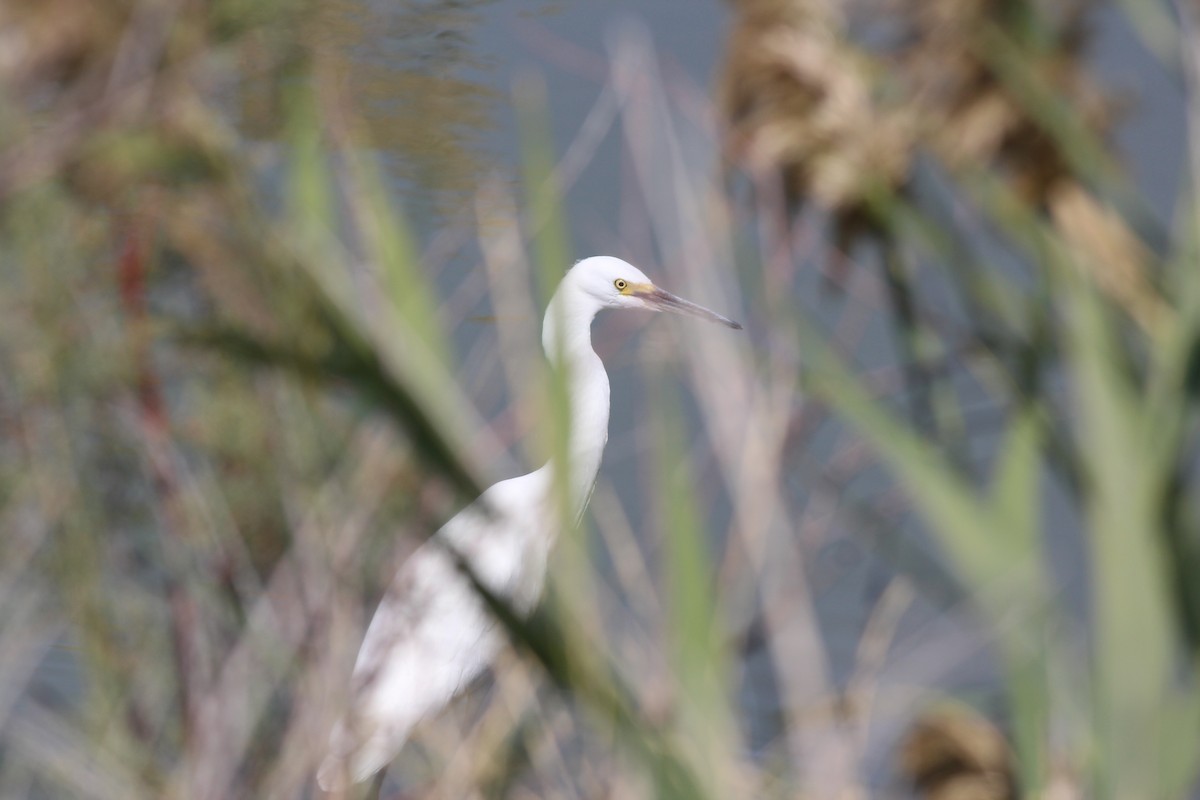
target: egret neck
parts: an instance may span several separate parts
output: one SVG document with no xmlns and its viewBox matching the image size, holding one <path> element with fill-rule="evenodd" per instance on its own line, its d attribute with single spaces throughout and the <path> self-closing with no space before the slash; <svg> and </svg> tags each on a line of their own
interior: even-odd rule
<svg viewBox="0 0 1200 800">
<path fill-rule="evenodd" d="M 570 491 L 570 520 L 578 521 L 590 496 L 608 437 L 610 392 L 608 378 L 602 362 L 592 347 L 591 328 L 594 317 L 604 307 L 592 297 L 576 288 L 569 273 L 549 303 L 544 319 L 542 340 L 543 348 L 552 368 L 564 382 L 564 402 L 569 402 L 568 439 L 566 472 Z M 557 459 L 553 458 L 543 469 L 550 478 L 558 468 Z"/>
</svg>

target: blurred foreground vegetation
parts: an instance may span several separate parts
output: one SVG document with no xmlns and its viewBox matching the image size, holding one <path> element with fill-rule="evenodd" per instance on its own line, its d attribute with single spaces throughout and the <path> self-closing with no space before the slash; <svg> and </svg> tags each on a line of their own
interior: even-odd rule
<svg viewBox="0 0 1200 800">
<path fill-rule="evenodd" d="M 488 685 L 427 727 L 393 772 L 412 795 L 443 797 L 869 797 L 1189 797 L 1200 773 L 1200 513 L 1197 436 L 1200 353 L 1196 130 L 1181 163 L 1182 193 L 1165 220 L 1129 180 L 1111 141 L 1138 98 L 1117 98 L 1094 78 L 1086 47 L 1096 14 L 1121 14 L 1187 101 L 1189 126 L 1200 121 L 1200 39 L 1187 6 L 998 0 L 833 3 L 737 0 L 711 109 L 670 88 L 637 31 L 611 43 L 605 87 L 635 180 L 629 208 L 651 225 L 655 247 L 633 260 L 664 285 L 743 318 L 749 337 L 645 335 L 636 353 L 637 420 L 615 418 L 611 454 L 645 486 L 635 507 L 602 475 L 583 534 L 563 536 L 548 602 L 528 624 L 497 610 L 517 644 Z M 492 98 L 486 89 L 432 82 L 469 55 L 456 37 L 442 58 L 365 76 L 338 60 L 338 37 L 362 21 L 342 3 L 13 0 L 0 5 L 0 360 L 0 518 L 0 797 L 307 797 L 365 620 L 397 562 L 486 482 L 518 471 L 504 451 L 527 440 L 530 466 L 550 447 L 554 403 L 536 350 L 540 303 L 574 257 L 560 213 L 565 171 L 535 88 L 516 93 L 525 144 L 520 192 L 487 174 L 473 147 Z M 428 201 L 390 194 L 372 146 L 404 151 L 403 177 L 464 205 L 479 246 L 473 288 L 498 314 L 488 371 L 458 352 L 440 264 L 422 255 L 400 209 Z M 840 537 L 888 566 L 862 629 L 831 631 L 821 617 L 815 553 Z M 909 624 L 918 605 L 973 631 L 997 678 L 972 694 L 948 687 L 939 665 L 966 657 Z M 421 31 L 461 30 L 471 3 L 404 6 Z M 485 423 L 466 382 L 504 382 L 512 403 Z M 374 125 L 365 100 L 394 78 L 404 104 Z M 852 667 L 835 670 L 830 639 L 853 641 Z M 699 138 L 714 152 L 709 164 L 682 157 Z M 636 454 L 618 449 L 621 425 L 635 425 Z"/>
</svg>

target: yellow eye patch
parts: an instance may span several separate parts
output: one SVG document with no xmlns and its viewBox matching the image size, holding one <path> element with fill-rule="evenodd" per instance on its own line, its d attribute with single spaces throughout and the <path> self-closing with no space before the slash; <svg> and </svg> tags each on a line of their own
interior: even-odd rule
<svg viewBox="0 0 1200 800">
<path fill-rule="evenodd" d="M 626 279 L 619 278 L 613 281 L 614 286 L 622 295 L 629 296 L 640 296 L 655 291 L 655 286 L 651 283 L 639 283 L 631 282 Z"/>
</svg>

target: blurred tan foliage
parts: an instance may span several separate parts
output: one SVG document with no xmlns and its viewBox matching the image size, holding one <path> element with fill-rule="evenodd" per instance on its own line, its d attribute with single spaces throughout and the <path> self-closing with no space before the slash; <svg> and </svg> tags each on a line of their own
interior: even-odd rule
<svg viewBox="0 0 1200 800">
<path fill-rule="evenodd" d="M 1004 735 L 984 717 L 965 706 L 952 706 L 929 711 L 914 723 L 900 746 L 898 756 L 900 769 L 928 800 L 1011 800 L 1016 797 L 1011 753 Z"/>
<path fill-rule="evenodd" d="M 777 182 L 792 208 L 812 204 L 831 214 L 837 248 L 848 253 L 861 234 L 884 234 L 886 226 L 871 204 L 882 196 L 904 194 L 915 158 L 922 152 L 934 153 L 950 172 L 989 170 L 1003 177 L 1017 196 L 1047 212 L 1100 288 L 1123 305 L 1144 328 L 1152 331 L 1165 310 L 1139 253 L 1145 249 L 1121 216 L 1106 212 L 1075 175 L 1063 147 L 1003 72 L 1007 48 L 1013 47 L 1027 76 L 1068 108 L 1099 140 L 1107 136 L 1123 103 L 1097 84 L 1084 61 L 1089 13 L 1098 5 L 1090 0 L 1011 2 L 1004 0 L 898 0 L 844 4 L 823 0 L 731 0 L 734 19 L 720 76 L 718 107 L 724 126 L 724 156 L 762 181 Z M 844 20 L 847 9 L 860 10 L 867 23 L 890 29 L 882 44 L 870 47 L 856 43 Z"/>
</svg>

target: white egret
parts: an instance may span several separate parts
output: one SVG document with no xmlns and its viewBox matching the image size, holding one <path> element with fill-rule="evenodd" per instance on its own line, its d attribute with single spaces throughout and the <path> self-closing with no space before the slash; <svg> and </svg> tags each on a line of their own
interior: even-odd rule
<svg viewBox="0 0 1200 800">
<path fill-rule="evenodd" d="M 326 791 L 369 778 L 394 758 L 417 723 L 439 710 L 489 665 L 503 643 L 503 633 L 443 545 L 432 541 L 421 546 L 401 567 L 370 623 L 353 670 L 351 710 L 331 735 L 330 752 L 318 771 L 318 782 Z M 608 437 L 609 383 L 603 364 L 591 346 L 591 324 L 597 312 L 609 308 L 645 309 L 689 314 L 739 329 L 739 324 L 654 286 L 641 271 L 620 259 L 601 256 L 582 260 L 567 272 L 552 298 L 543 321 L 542 344 L 548 359 L 565 370 L 571 413 L 569 436 L 571 519 L 579 519 L 587 503 Z M 497 483 L 434 534 L 459 552 L 483 584 L 522 614 L 531 610 L 542 592 L 548 555 L 559 528 L 553 492 L 553 460 L 534 472 Z"/>
</svg>

